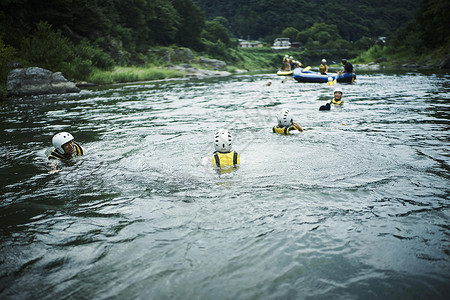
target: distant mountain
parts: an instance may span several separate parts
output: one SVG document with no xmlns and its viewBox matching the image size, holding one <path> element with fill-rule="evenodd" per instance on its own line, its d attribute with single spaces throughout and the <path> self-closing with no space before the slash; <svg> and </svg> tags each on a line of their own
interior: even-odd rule
<svg viewBox="0 0 450 300">
<path fill-rule="evenodd" d="M 341 36 L 348 41 L 356 41 L 363 37 L 388 36 L 401 26 L 413 18 L 415 13 L 419 6 L 419 0 L 379 0 L 375 1 L 353 0 L 280 0 L 276 1 L 270 0 L 193 0 L 205 13 L 206 19 L 213 19 L 217 17 L 223 17 L 222 21 L 235 36 L 239 38 L 262 39 L 267 38 L 271 39 L 280 34 L 286 27 L 293 27 L 300 31 L 307 29 L 315 23 L 323 23 L 336 25 Z"/>
</svg>

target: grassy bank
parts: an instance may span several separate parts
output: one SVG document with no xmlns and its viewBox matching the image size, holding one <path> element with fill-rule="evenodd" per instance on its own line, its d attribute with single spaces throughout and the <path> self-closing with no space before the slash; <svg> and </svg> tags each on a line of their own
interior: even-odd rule
<svg viewBox="0 0 450 300">
<path fill-rule="evenodd" d="M 295 57 L 295 54 L 286 52 L 274 52 L 269 48 L 241 48 L 237 49 L 230 49 L 231 59 L 227 63 L 235 66 L 241 69 L 245 69 L 250 71 L 265 70 L 271 70 L 278 69 L 282 63 L 282 59 L 285 54 L 288 54 Z"/>
<path fill-rule="evenodd" d="M 89 82 L 102 85 L 105 84 L 120 83 L 141 81 L 156 80 L 171 78 L 183 77 L 185 73 L 175 70 L 164 69 L 156 66 L 147 66 L 145 67 L 115 67 L 112 71 L 108 71 L 96 70 L 89 76 L 88 81 Z"/>
<path fill-rule="evenodd" d="M 406 50 L 402 51 L 385 46 L 375 45 L 365 52 L 362 53 L 353 60 L 354 63 L 359 64 L 367 64 L 375 62 L 380 64 L 380 66 L 389 67 L 398 67 L 404 65 L 416 65 L 424 67 L 425 66 L 433 68 L 439 68 L 440 62 L 444 59 L 448 52 L 444 47 L 418 55 Z"/>
<path fill-rule="evenodd" d="M 110 71 L 101 70 L 97 69 L 92 72 L 87 79 L 88 82 L 101 85 L 130 82 L 144 81 L 183 77 L 186 73 L 177 70 L 165 69 L 160 61 L 157 65 L 149 63 L 145 66 L 117 67 Z M 278 52 L 274 52 L 269 48 L 254 48 L 252 49 L 230 49 L 231 56 L 226 60 L 227 66 L 226 70 L 231 73 L 235 73 L 237 69 L 244 69 L 250 71 L 271 70 L 275 70 L 279 68 L 283 57 L 285 53 Z M 207 67 L 198 65 L 194 63 L 189 64 L 195 68 L 210 69 Z"/>
</svg>

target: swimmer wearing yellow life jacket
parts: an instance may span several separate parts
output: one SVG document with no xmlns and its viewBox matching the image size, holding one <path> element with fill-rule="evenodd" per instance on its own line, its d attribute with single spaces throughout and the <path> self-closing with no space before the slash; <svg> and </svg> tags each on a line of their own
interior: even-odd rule
<svg viewBox="0 0 450 300">
<path fill-rule="evenodd" d="M 322 111 L 326 111 L 331 110 L 331 104 L 336 105 L 342 105 L 343 103 L 342 97 L 343 93 L 342 89 L 338 87 L 334 89 L 334 96 L 332 100 L 328 103 L 319 107 L 319 110 Z"/>
<path fill-rule="evenodd" d="M 343 102 L 342 97 L 343 93 L 342 89 L 338 87 L 334 91 L 334 97 L 331 101 L 330 103 L 335 105 L 339 105 L 343 104 Z"/>
<path fill-rule="evenodd" d="M 326 75 L 328 71 L 328 67 L 326 63 L 327 62 L 326 59 L 322 59 L 322 61 L 320 62 L 322 62 L 319 68 L 320 69 L 320 73 L 323 75 Z"/>
<path fill-rule="evenodd" d="M 272 129 L 273 133 L 276 133 L 286 135 L 297 134 L 304 131 L 302 127 L 296 122 L 293 121 L 293 117 L 291 111 L 287 108 L 283 108 L 278 112 L 277 117 L 278 125 L 274 126 Z"/>
<path fill-rule="evenodd" d="M 84 155 L 85 151 L 79 144 L 75 142 L 73 137 L 70 133 L 66 132 L 60 132 L 55 135 L 52 139 L 52 143 L 54 148 L 48 156 L 48 158 L 51 162 L 52 170 L 48 173 L 53 174 L 59 172 L 57 169 L 57 162 L 61 160 L 69 160 L 75 157 Z"/>
<path fill-rule="evenodd" d="M 70 133 L 66 132 L 61 132 L 57 134 L 52 138 L 52 143 L 55 148 L 52 151 L 48 156 L 48 159 L 51 160 L 55 159 L 64 160 L 72 159 L 73 157 L 80 156 L 84 155 L 84 150 L 79 144 L 75 142 L 73 137 Z"/>
<path fill-rule="evenodd" d="M 236 151 L 232 151 L 232 136 L 230 132 L 226 129 L 220 129 L 215 133 L 214 140 L 215 151 L 212 156 L 212 162 L 213 166 L 223 169 L 237 168 L 240 163 L 240 155 Z"/>
</svg>

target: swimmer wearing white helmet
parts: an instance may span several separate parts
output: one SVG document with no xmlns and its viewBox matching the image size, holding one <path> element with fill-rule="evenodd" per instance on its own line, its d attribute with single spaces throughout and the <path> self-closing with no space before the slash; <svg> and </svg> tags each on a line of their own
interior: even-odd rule
<svg viewBox="0 0 450 300">
<path fill-rule="evenodd" d="M 335 105 L 339 105 L 343 104 L 343 98 L 342 100 L 343 93 L 342 89 L 340 87 L 336 87 L 334 91 L 334 96 L 330 103 Z"/>
<path fill-rule="evenodd" d="M 58 159 L 63 160 L 67 160 L 77 156 L 81 156 L 84 155 L 84 150 L 79 144 L 74 141 L 74 137 L 68 132 L 60 132 L 55 135 L 52 139 L 52 143 L 54 148 L 48 157 L 49 160 Z"/>
<path fill-rule="evenodd" d="M 74 137 L 68 132 L 60 132 L 53 136 L 52 141 L 54 148 L 48 156 L 48 158 L 51 162 L 52 171 L 48 172 L 51 174 L 58 173 L 57 166 L 57 162 L 61 160 L 69 160 L 75 157 L 84 155 L 85 151 L 79 144 L 74 141 Z"/>
<path fill-rule="evenodd" d="M 286 135 L 295 134 L 297 134 L 304 131 L 303 129 L 298 123 L 293 121 L 293 116 L 291 111 L 287 108 L 283 108 L 278 112 L 277 117 L 278 124 L 271 129 L 275 133 Z"/>
<path fill-rule="evenodd" d="M 343 93 L 342 89 L 339 87 L 338 87 L 334 89 L 334 96 L 332 100 L 328 103 L 319 107 L 319 110 L 322 111 L 326 111 L 331 110 L 331 105 L 329 104 L 338 105 L 342 105 L 343 103 L 342 97 Z"/>
<path fill-rule="evenodd" d="M 237 168 L 240 163 L 240 156 L 237 152 L 232 150 L 232 136 L 230 132 L 226 129 L 219 129 L 214 136 L 214 143 L 215 151 L 212 157 L 212 162 L 213 166 L 223 169 Z"/>
<path fill-rule="evenodd" d="M 328 67 L 326 63 L 327 62 L 326 59 L 322 59 L 321 64 L 319 68 L 320 68 L 320 72 L 322 75 L 326 75 L 328 71 Z"/>
</svg>

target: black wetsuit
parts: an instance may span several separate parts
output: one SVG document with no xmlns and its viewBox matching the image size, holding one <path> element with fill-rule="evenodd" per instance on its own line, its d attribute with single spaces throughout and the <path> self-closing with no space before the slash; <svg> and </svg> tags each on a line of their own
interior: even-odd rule
<svg viewBox="0 0 450 300">
<path fill-rule="evenodd" d="M 353 73 L 353 65 L 351 63 L 347 62 L 346 62 L 344 66 L 344 73 Z"/>
</svg>

